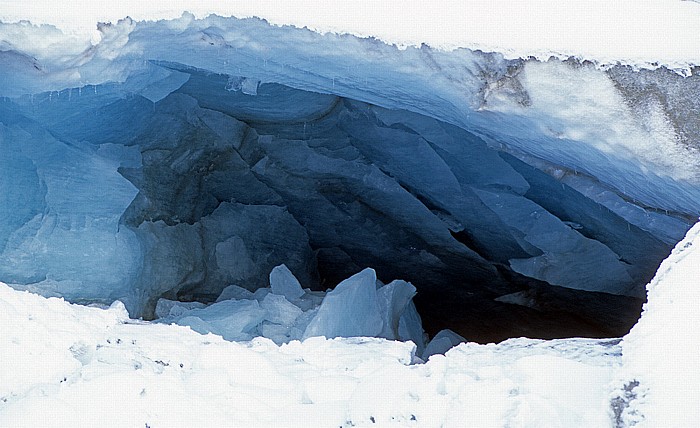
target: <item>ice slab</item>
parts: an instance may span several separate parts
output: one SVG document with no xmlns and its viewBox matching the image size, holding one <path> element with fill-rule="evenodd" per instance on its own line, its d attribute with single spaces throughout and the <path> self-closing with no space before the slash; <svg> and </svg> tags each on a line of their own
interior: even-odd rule
<svg viewBox="0 0 700 428">
<path fill-rule="evenodd" d="M 368 268 L 339 283 L 335 289 L 329 292 L 325 297 L 316 315 L 311 321 L 306 329 L 303 337 L 323 336 L 328 338 L 341 337 L 366 336 L 372 337 L 380 334 L 383 328 L 383 322 L 377 297 L 376 282 L 376 274 L 373 269 Z"/>
<path fill-rule="evenodd" d="M 421 358 L 426 361 L 433 355 L 440 354 L 445 354 L 447 351 L 461 343 L 467 342 L 467 340 L 458 334 L 449 329 L 444 329 L 437 333 L 426 346 Z"/>
<path fill-rule="evenodd" d="M 274 267 L 270 273 L 270 286 L 272 290 L 272 293 L 286 297 L 289 301 L 299 298 L 305 293 L 299 282 L 286 265 L 282 264 L 282 265 Z"/>
</svg>

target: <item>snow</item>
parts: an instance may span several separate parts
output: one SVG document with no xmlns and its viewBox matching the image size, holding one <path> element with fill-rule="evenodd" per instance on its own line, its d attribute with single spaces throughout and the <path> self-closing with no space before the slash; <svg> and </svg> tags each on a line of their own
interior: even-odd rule
<svg viewBox="0 0 700 428">
<path fill-rule="evenodd" d="M 617 342 L 575 339 L 547 342 L 516 338 L 498 345 L 461 345 L 444 356 L 435 356 L 425 364 L 414 364 L 414 344 L 369 338 L 311 338 L 278 346 L 263 337 L 247 342 L 230 342 L 211 334 L 201 335 L 185 327 L 129 320 L 121 303 L 106 309 L 85 307 L 14 290 L 0 283 L 0 345 L 0 359 L 5 365 L 0 372 L 0 426 L 237 426 L 266 427 L 281 426 L 463 426 L 465 420 L 476 426 L 537 425 L 576 427 L 603 426 L 609 421 L 605 399 L 611 392 L 607 384 L 620 356 Z"/>
<path fill-rule="evenodd" d="M 622 426 L 692 426 L 700 417 L 697 406 L 700 381 L 697 376 L 700 344 L 697 314 L 700 235 L 700 222 L 675 249 L 649 285 L 649 300 L 639 323 L 624 339 L 565 339 L 545 341 L 520 338 L 487 345 L 464 343 L 421 364 L 412 343 L 375 338 L 310 338 L 278 346 L 264 337 L 245 342 L 229 342 L 214 334 L 199 334 L 186 327 L 131 320 L 120 301 L 105 309 L 71 304 L 57 298 L 46 298 L 0 285 L 0 361 L 5 362 L 0 372 L 0 426 L 247 426 L 256 427 L 291 426 L 414 426 L 418 427 L 461 426 L 497 427 L 510 426 L 585 427 Z M 372 279 L 371 272 L 364 272 L 360 279 Z"/>
<path fill-rule="evenodd" d="M 0 101 L 0 272 L 13 288 L 0 284 L 0 426 L 465 426 L 688 426 L 700 421 L 698 308 L 700 226 L 694 226 L 649 284 L 649 302 L 638 325 L 622 340 L 512 340 L 492 345 L 462 344 L 440 355 L 464 339 L 446 330 L 426 345 L 409 282 L 378 283 L 374 270 L 366 269 L 325 294 L 304 289 L 291 272 L 308 281 L 312 238 L 326 242 L 338 261 L 347 256 L 337 242 L 368 246 L 388 260 L 442 267 L 440 259 L 428 251 L 402 252 L 378 244 L 376 229 L 416 231 L 422 240 L 463 258 L 484 273 L 492 266 L 454 241 L 467 224 L 497 260 L 533 277 L 570 286 L 632 294 L 630 276 L 643 277 L 650 263 L 629 264 L 660 252 L 683 234 L 700 209 L 700 164 L 694 142 L 682 141 L 669 106 L 652 101 L 637 109 L 604 70 L 616 64 L 653 69 L 663 65 L 683 75 L 700 62 L 700 3 L 684 1 L 449 1 L 427 11 L 424 2 L 268 2 L 116 2 L 78 0 L 62 3 L 0 1 L 0 94 L 9 98 Z M 160 201 L 174 187 L 165 173 L 188 177 L 205 154 L 230 146 L 237 150 L 227 175 L 214 173 L 209 201 L 195 185 Z M 367 209 L 310 192 L 319 177 L 340 177 L 370 209 L 391 216 L 391 222 L 365 221 L 362 229 L 346 219 L 367 219 Z M 355 146 L 307 138 L 307 119 L 326 116 L 340 97 L 347 97 L 334 131 L 353 138 Z M 202 282 L 201 293 L 220 296 L 212 305 L 158 299 L 154 323 L 129 319 L 126 310 L 142 315 L 157 298 Z M 313 237 L 280 201 L 280 194 L 323 216 Z M 267 126 L 304 122 L 301 129 L 279 127 L 290 139 L 259 133 L 241 122 L 252 117 Z M 125 213 L 155 206 L 153 218 L 126 228 Z M 186 147 L 178 146 L 178 130 L 195 130 L 207 136 Z M 107 309 L 73 305 L 16 289 L 111 306 Z M 552 57 L 594 61 L 595 65 L 514 60 Z M 402 186 L 426 195 L 440 210 L 428 209 Z M 500 301 L 524 302 L 521 294 L 506 294 Z M 246 201 L 224 202 L 202 216 L 211 200 Z M 290 267 L 273 269 L 267 289 L 266 274 L 283 259 Z M 586 224 L 596 224 L 596 240 L 588 238 Z M 159 202 L 176 212 L 161 216 Z M 246 183 L 241 190 L 227 185 L 232 180 Z M 143 171 L 160 178 L 148 182 Z"/>
<path fill-rule="evenodd" d="M 369 4 L 359 0 L 336 2 L 316 0 L 257 2 L 253 1 L 219 2 L 210 0 L 187 4 L 163 0 L 144 2 L 130 0 L 117 3 L 105 0 L 83 0 L 46 3 L 36 2 L 26 5 L 10 0 L 0 1 L 0 22 L 31 21 L 34 25 L 53 24 L 76 40 L 99 41 L 102 36 L 96 30 L 96 23 L 117 21 L 128 16 L 137 21 L 179 18 L 186 10 L 199 20 L 211 14 L 238 18 L 259 17 L 277 26 L 289 25 L 324 33 L 351 34 L 360 37 L 374 37 L 387 43 L 403 47 L 425 44 L 448 51 L 461 47 L 503 53 L 507 58 L 534 57 L 545 60 L 552 56 L 562 57 L 575 56 L 606 64 L 625 63 L 645 66 L 666 65 L 681 69 L 699 62 L 700 40 L 694 36 L 700 17 L 700 5 L 694 2 L 675 0 L 619 0 L 612 3 L 602 0 L 567 2 L 552 0 L 534 0 L 516 3 L 506 0 L 443 1 L 438 7 L 426 8 L 424 2 L 390 0 Z"/>
<path fill-rule="evenodd" d="M 700 371 L 700 335 L 698 328 L 700 321 L 700 224 L 696 224 L 688 233 L 685 239 L 678 243 L 670 256 L 661 264 L 655 277 L 648 285 L 648 302 L 645 306 L 640 320 L 622 342 L 624 369 L 620 389 L 628 388 L 627 400 L 622 419 L 629 424 L 638 423 L 637 427 L 678 426 L 694 426 L 700 421 Z"/>
</svg>

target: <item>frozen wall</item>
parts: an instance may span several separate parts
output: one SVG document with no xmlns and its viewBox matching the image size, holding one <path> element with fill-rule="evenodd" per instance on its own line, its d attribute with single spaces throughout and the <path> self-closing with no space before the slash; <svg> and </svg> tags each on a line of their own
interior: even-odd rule
<svg viewBox="0 0 700 428">
<path fill-rule="evenodd" d="M 605 71 L 580 61 L 522 61 L 465 49 L 446 52 L 424 47 L 400 50 L 379 41 L 270 26 L 264 21 L 211 17 L 199 21 L 188 15 L 172 21 L 138 22 L 127 20 L 99 27 L 101 42 L 85 47 L 52 28 L 0 23 L 4 38 L 0 116 L 0 214 L 0 281 L 81 302 L 124 300 L 133 315 L 152 315 L 158 297 L 212 301 L 231 283 L 252 289 L 263 286 L 272 267 L 285 263 L 304 285 L 326 288 L 370 265 L 383 280 L 408 279 L 422 292 L 543 311 L 550 294 L 565 295 L 561 288 L 642 298 L 643 288 L 673 244 L 681 238 L 700 210 L 698 126 L 682 112 L 696 112 L 700 78 L 660 70 L 639 73 L 621 66 Z M 56 50 L 27 42 L 26 36 L 55 41 Z"/>
</svg>

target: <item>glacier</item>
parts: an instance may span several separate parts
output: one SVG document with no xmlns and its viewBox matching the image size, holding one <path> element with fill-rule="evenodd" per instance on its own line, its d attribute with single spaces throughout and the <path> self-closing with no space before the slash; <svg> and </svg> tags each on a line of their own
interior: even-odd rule
<svg viewBox="0 0 700 428">
<path fill-rule="evenodd" d="M 698 126 L 683 115 L 696 110 L 700 83 L 694 68 L 685 76 L 664 68 L 638 71 L 627 65 L 604 67 L 576 59 L 525 60 L 464 48 L 446 51 L 424 45 L 400 49 L 375 39 L 272 26 L 263 20 L 210 16 L 199 19 L 187 12 L 178 19 L 140 22 L 129 18 L 98 26 L 99 40 L 78 42 L 75 34 L 24 22 L 2 24 L 4 68 L 0 107 L 3 185 L 0 279 L 16 287 L 84 303 L 123 301 L 132 316 L 153 319 L 158 298 L 213 303 L 229 284 L 252 290 L 266 286 L 271 269 L 284 263 L 303 285 L 321 291 L 370 266 L 382 281 L 405 279 L 419 288 L 416 301 L 433 334 L 445 327 L 482 342 L 522 334 L 540 337 L 569 335 L 618 336 L 627 332 L 638 316 L 646 285 L 660 263 L 697 218 L 700 206 Z M 506 314 L 521 311 L 534 320 L 529 327 Z M 490 328 L 478 327 L 486 316 L 498 321 Z"/>
<path fill-rule="evenodd" d="M 0 406 L 10 424 L 41 400 L 70 400 L 86 392 L 75 379 L 132 382 L 123 370 L 108 380 L 100 364 L 148 371 L 149 379 L 177 388 L 165 356 L 155 357 L 140 343 L 155 334 L 167 353 L 192 362 L 187 387 L 202 393 L 204 410 L 217 401 L 203 389 L 232 357 L 240 363 L 302 371 L 248 381 L 246 388 L 276 390 L 299 425 L 309 416 L 294 406 L 325 402 L 318 424 L 455 424 L 462 419 L 488 426 L 535 423 L 556 426 L 653 426 L 664 420 L 697 421 L 692 412 L 668 413 L 694 396 L 697 381 L 678 393 L 670 382 L 684 363 L 693 360 L 692 341 L 667 343 L 654 327 L 677 320 L 671 301 L 696 302 L 687 287 L 694 266 L 679 255 L 692 248 L 700 209 L 700 77 L 697 41 L 691 38 L 672 49 L 658 40 L 684 40 L 700 17 L 698 3 L 665 1 L 630 9 L 636 2 L 621 1 L 609 10 L 609 18 L 628 12 L 651 26 L 644 31 L 621 24 L 604 46 L 588 44 L 603 18 L 584 9 L 572 37 L 556 41 L 497 12 L 500 2 L 469 11 L 453 1 L 422 19 L 452 30 L 436 35 L 406 20 L 364 19 L 363 9 L 351 1 L 337 9 L 309 0 L 284 14 L 265 5 L 197 5 L 186 11 L 157 0 L 148 5 L 101 8 L 99 0 L 75 14 L 45 16 L 41 8 L 27 12 L 0 1 L 0 280 L 15 289 L 111 310 L 80 308 L 3 288 L 8 361 L 25 352 L 41 352 L 34 362 L 49 367 L 26 382 L 6 371 Z M 90 323 L 86 329 L 66 322 L 80 339 L 57 338 L 45 343 L 22 340 L 21 318 L 35 319 L 32 304 L 47 317 L 67 316 Z M 252 407 L 239 417 L 215 411 L 207 422 L 270 426 L 277 422 L 257 410 L 262 397 L 250 392 L 236 396 Z M 500 397 L 483 420 L 464 402 L 485 403 L 462 392 L 472 382 Z M 351 375 L 333 374 L 345 358 L 377 358 L 384 375 L 367 377 L 366 367 Z M 536 374 L 551 366 L 590 386 L 581 394 Z M 497 42 L 485 25 L 456 30 L 464 13 L 503 25 Z M 378 397 L 377 384 L 396 383 L 394 375 L 405 380 L 398 389 L 420 404 L 417 408 L 391 395 Z M 186 357 L 173 347 L 181 339 L 197 349 L 216 343 L 215 355 Z M 377 9 L 418 17 L 416 1 L 392 8 L 386 2 Z M 666 365 L 654 342 L 679 350 L 679 358 Z M 337 409 L 323 400 L 335 384 L 355 393 L 336 397 Z M 429 410 L 432 392 L 452 398 L 447 407 Z M 133 348 L 115 350 L 127 338 L 103 337 L 108 329 L 123 330 Z M 446 375 L 426 394 L 427 378 L 437 371 Z M 55 344 L 59 357 L 54 365 L 40 357 Z M 61 379 L 59 389 L 44 387 L 43 375 Z M 548 339 L 574 337 L 604 338 L 539 342 L 517 336 Z M 142 414 L 113 424 L 149 424 Z M 318 352 L 328 359 L 291 369 L 287 365 L 311 361 Z M 691 310 L 685 316 L 685 336 L 693 338 Z M 320 367 L 328 369 L 326 381 L 309 375 Z M 161 419 L 156 423 L 175 426 L 188 419 Z M 554 15 L 571 13 L 547 1 Z M 525 22 L 545 27 L 537 13 Z M 480 360 L 478 373 L 460 371 Z M 577 401 L 596 404 L 587 410 L 570 404 Z M 64 408 L 58 420 L 74 420 Z M 304 378 L 304 388 L 286 387 Z M 645 43 L 624 35 L 633 30 Z M 656 6 L 668 12 L 652 17 Z"/>
</svg>

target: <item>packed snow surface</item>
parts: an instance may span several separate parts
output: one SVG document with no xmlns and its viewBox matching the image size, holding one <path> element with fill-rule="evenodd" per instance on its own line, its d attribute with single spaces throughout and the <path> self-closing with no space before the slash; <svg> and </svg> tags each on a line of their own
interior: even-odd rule
<svg viewBox="0 0 700 428">
<path fill-rule="evenodd" d="M 262 426 L 306 426 L 494 427 L 517 426 L 577 427 L 634 426 L 693 426 L 697 421 L 700 384 L 697 373 L 700 336 L 697 330 L 698 280 L 700 261 L 700 224 L 694 227 L 664 263 L 649 286 L 650 300 L 639 324 L 622 340 L 569 339 L 548 341 L 514 339 L 491 345 L 462 344 L 442 355 L 434 355 L 423 365 L 415 356 L 414 343 L 372 338 L 310 338 L 279 346 L 263 337 L 245 342 L 229 342 L 214 334 L 197 334 L 187 327 L 131 320 L 119 301 L 107 309 L 74 305 L 57 298 L 46 298 L 0 284 L 0 357 L 0 426 Z"/>
<path fill-rule="evenodd" d="M 426 364 L 415 364 L 413 343 L 369 338 L 312 338 L 279 346 L 262 337 L 248 342 L 229 342 L 214 334 L 201 335 L 185 327 L 131 321 L 119 302 L 107 310 L 73 305 L 55 298 L 48 299 L 0 285 L 0 356 L 4 366 L 0 372 L 0 426 L 148 426 L 152 427 L 233 426 L 259 427 L 360 426 L 435 427 L 468 425 L 486 427 L 542 425 L 553 427 L 585 427 L 609 425 L 609 381 L 619 361 L 619 341 L 573 339 L 548 342 L 516 338 L 498 345 L 463 344 L 444 355 L 433 356 Z"/>
</svg>

